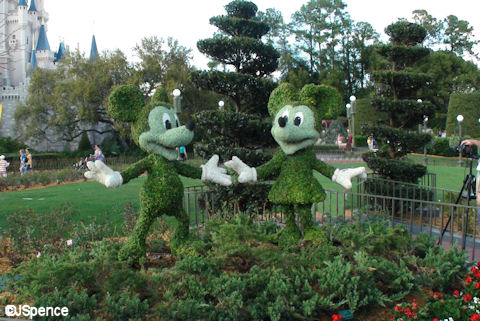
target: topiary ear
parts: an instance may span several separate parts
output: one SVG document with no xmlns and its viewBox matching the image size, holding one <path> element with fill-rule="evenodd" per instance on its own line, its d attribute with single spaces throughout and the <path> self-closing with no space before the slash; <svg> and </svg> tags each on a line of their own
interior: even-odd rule
<svg viewBox="0 0 480 321">
<path fill-rule="evenodd" d="M 151 102 L 157 104 L 165 103 L 169 103 L 169 96 L 167 90 L 163 87 L 157 87 L 154 94 L 151 99 Z"/>
<path fill-rule="evenodd" d="M 268 106 L 268 111 L 271 116 L 274 116 L 281 108 L 287 104 L 298 100 L 297 91 L 294 86 L 288 83 L 281 83 L 275 90 L 274 89 L 270 95 Z"/>
<path fill-rule="evenodd" d="M 135 86 L 119 86 L 113 90 L 109 97 L 109 103 L 107 107 L 107 111 L 110 116 L 115 119 L 120 121 L 127 122 L 132 122 L 136 120 L 139 113 L 145 104 L 143 95 L 141 91 Z"/>
<path fill-rule="evenodd" d="M 330 86 L 324 85 L 306 84 L 301 90 L 299 94 L 300 100 L 314 111 L 317 122 L 318 125 L 323 118 L 332 119 L 337 118 L 342 109 L 342 98 L 337 89 Z"/>
</svg>

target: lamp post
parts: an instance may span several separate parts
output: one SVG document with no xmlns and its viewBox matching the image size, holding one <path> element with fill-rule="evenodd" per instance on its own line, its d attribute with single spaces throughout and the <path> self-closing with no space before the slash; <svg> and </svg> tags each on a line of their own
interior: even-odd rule
<svg viewBox="0 0 480 321">
<path fill-rule="evenodd" d="M 427 147 L 425 144 L 424 149 L 424 164 L 426 167 L 428 163 L 427 152 Z M 423 132 L 426 133 L 427 127 L 428 117 L 426 116 L 424 116 L 423 125 Z"/>
<path fill-rule="evenodd" d="M 224 109 L 224 101 L 222 100 L 221 99 L 218 103 L 219 108 L 217 109 L 222 110 Z"/>
<path fill-rule="evenodd" d="M 351 129 L 351 104 L 346 104 L 346 111 L 348 124 L 348 128 Z"/>
<path fill-rule="evenodd" d="M 461 115 L 457 115 L 456 119 L 457 119 L 459 126 L 459 136 L 460 142 L 462 139 L 462 130 L 461 126 L 464 119 L 464 116 L 460 114 Z M 459 153 L 459 160 L 458 162 L 461 167 L 462 163 L 462 151 L 460 148 Z"/>
<path fill-rule="evenodd" d="M 352 151 L 355 144 L 355 128 L 354 117 L 356 110 L 356 98 L 353 94 L 351 97 L 350 95 L 351 108 L 350 112 L 351 116 L 351 125 L 352 143 Z"/>
<path fill-rule="evenodd" d="M 181 95 L 181 91 L 178 89 L 174 89 L 172 93 L 173 97 L 174 96 L 173 100 L 174 110 L 176 114 L 181 113 L 181 102 L 182 98 Z"/>
</svg>

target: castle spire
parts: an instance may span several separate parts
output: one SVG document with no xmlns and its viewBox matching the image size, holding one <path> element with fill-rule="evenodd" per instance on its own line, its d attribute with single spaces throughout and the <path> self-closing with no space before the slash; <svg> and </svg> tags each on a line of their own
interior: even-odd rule
<svg viewBox="0 0 480 321">
<path fill-rule="evenodd" d="M 22 6 L 27 7 L 28 6 L 26 0 L 19 0 L 18 5 L 18 6 Z"/>
<path fill-rule="evenodd" d="M 96 42 L 95 35 L 92 36 L 92 41 L 90 55 L 90 60 L 93 61 L 97 59 L 99 55 L 98 53 L 97 46 Z"/>
<path fill-rule="evenodd" d="M 55 52 L 55 58 L 53 62 L 55 63 L 59 61 L 61 58 L 65 56 L 66 50 L 65 46 L 62 40 L 59 45 L 59 49 L 58 50 L 56 54 Z"/>
<path fill-rule="evenodd" d="M 36 49 L 32 50 L 31 58 L 29 67 L 30 69 L 30 71 L 32 71 L 36 68 L 37 64 L 36 54 L 36 50 L 34 50 Z"/>
<path fill-rule="evenodd" d="M 35 0 L 31 0 L 30 7 L 28 10 L 29 11 L 33 11 L 31 12 L 35 11 L 36 13 L 37 9 L 35 5 Z M 23 0 L 19 0 L 21 1 Z"/>
<path fill-rule="evenodd" d="M 42 24 L 40 28 L 36 50 L 39 51 L 50 50 L 50 48 L 46 33 L 45 28 L 46 27 Z"/>
</svg>

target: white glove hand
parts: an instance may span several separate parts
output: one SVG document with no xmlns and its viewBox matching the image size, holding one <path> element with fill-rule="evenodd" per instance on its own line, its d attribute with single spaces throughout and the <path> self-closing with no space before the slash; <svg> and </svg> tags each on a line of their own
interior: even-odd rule
<svg viewBox="0 0 480 321">
<path fill-rule="evenodd" d="M 366 177 L 365 167 L 358 167 L 358 168 L 336 169 L 332 177 L 332 181 L 339 184 L 348 190 L 352 187 L 351 179 L 356 176 L 360 176 L 363 179 L 367 178 Z"/>
<path fill-rule="evenodd" d="M 106 165 L 100 160 L 96 160 L 95 162 L 90 161 L 86 163 L 89 170 L 83 174 L 86 178 L 93 179 L 106 186 L 107 187 L 118 187 L 122 185 L 123 179 L 120 173 L 116 171 L 114 171 Z"/>
<path fill-rule="evenodd" d="M 257 180 L 257 173 L 255 168 L 254 167 L 250 167 L 247 165 L 237 157 L 233 155 L 232 160 L 231 160 L 225 163 L 225 166 L 232 169 L 239 175 L 238 180 L 241 183 L 252 182 L 256 182 Z"/>
<path fill-rule="evenodd" d="M 232 178 L 226 174 L 226 169 L 218 167 L 219 156 L 214 154 L 206 164 L 199 166 L 202 168 L 202 172 L 201 181 L 210 181 L 224 186 L 228 186 L 232 184 Z"/>
</svg>

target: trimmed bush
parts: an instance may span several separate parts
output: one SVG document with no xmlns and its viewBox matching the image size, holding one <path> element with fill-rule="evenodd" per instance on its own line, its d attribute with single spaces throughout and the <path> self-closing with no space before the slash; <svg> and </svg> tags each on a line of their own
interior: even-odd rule
<svg viewBox="0 0 480 321">
<path fill-rule="evenodd" d="M 459 130 L 458 127 L 458 122 L 456 118 L 459 114 L 463 115 L 464 119 L 462 123 L 462 135 L 464 138 L 467 134 L 472 137 L 480 137 L 480 125 L 478 121 L 480 117 L 480 92 L 477 91 L 469 94 L 454 94 L 450 95 L 450 99 L 448 107 L 447 121 L 446 126 L 447 135 L 458 135 Z"/>
</svg>

